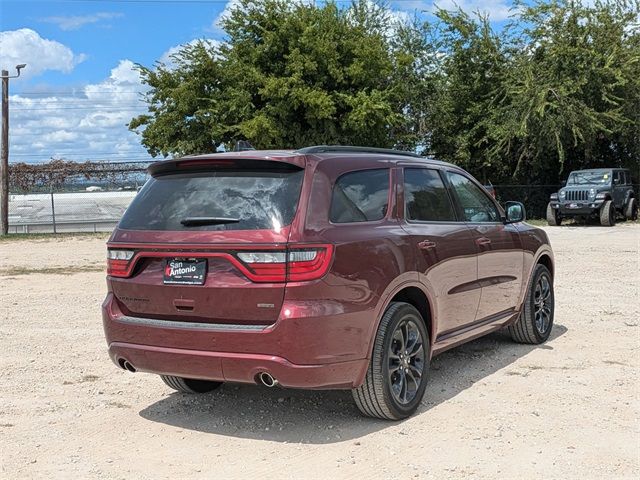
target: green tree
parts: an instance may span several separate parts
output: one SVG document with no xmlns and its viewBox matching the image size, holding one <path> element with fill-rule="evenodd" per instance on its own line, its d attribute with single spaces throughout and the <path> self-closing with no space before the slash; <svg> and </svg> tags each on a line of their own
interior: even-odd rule
<svg viewBox="0 0 640 480">
<path fill-rule="evenodd" d="M 316 144 L 358 144 L 374 146 L 414 148 L 423 141 L 425 126 L 423 109 L 426 78 L 415 68 L 426 47 L 414 24 L 402 25 L 392 19 L 388 8 L 362 0 L 342 9 L 332 2 L 316 6 L 308 3 L 279 0 L 241 0 L 240 4 L 223 23 L 226 40 L 219 46 L 202 42 L 184 47 L 173 57 L 174 65 L 157 64 L 152 68 L 139 66 L 143 81 L 151 87 L 146 97 L 150 113 L 132 119 L 129 128 L 141 134 L 143 144 L 153 156 L 215 151 L 221 144 L 229 148 L 236 140 L 246 139 L 257 148 L 294 148 Z"/>
<path fill-rule="evenodd" d="M 595 2 L 591 7 L 574 1 L 553 0 L 521 7 L 521 12 L 510 27 L 519 32 L 512 40 L 512 55 L 510 68 L 488 111 L 486 143 L 489 147 L 490 158 L 507 163 L 515 178 L 542 183 L 555 183 L 572 169 L 600 166 L 627 166 L 638 169 L 639 153 L 640 61 L 639 34 L 637 27 L 638 9 L 626 2 Z"/>
</svg>

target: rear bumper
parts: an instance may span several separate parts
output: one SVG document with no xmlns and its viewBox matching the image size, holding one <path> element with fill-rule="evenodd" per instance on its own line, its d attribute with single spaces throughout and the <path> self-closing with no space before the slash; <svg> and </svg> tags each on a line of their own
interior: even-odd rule
<svg viewBox="0 0 640 480">
<path fill-rule="evenodd" d="M 296 315 L 278 320 L 274 325 L 258 328 L 250 326 L 221 326 L 136 318 L 125 315 L 120 309 L 118 302 L 110 292 L 102 306 L 103 324 L 111 359 L 121 367 L 124 359 L 138 371 L 217 381 L 248 383 L 255 383 L 259 373 L 268 372 L 284 387 L 315 389 L 349 389 L 360 385 L 368 368 L 366 326 L 372 321 L 368 312 L 334 313 L 326 307 L 320 316 L 316 309 L 297 308 Z M 282 311 L 293 311 L 293 306 Z"/>
<path fill-rule="evenodd" d="M 347 389 L 355 387 L 356 379 L 367 366 L 366 360 L 319 365 L 294 365 L 282 357 L 256 354 L 237 354 L 225 352 L 217 352 L 199 351 L 114 342 L 109 345 L 109 356 L 118 366 L 123 359 L 127 361 L 138 371 L 190 378 L 229 382 L 250 383 L 257 383 L 257 376 L 263 372 L 269 372 L 283 387 L 318 389 Z"/>
</svg>

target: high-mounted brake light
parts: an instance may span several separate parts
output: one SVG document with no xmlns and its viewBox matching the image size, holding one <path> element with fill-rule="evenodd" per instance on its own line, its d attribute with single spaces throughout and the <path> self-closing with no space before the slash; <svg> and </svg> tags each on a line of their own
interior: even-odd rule
<svg viewBox="0 0 640 480">
<path fill-rule="evenodd" d="M 188 168 L 202 166 L 210 167 L 221 166 L 230 166 L 234 164 L 234 162 L 230 160 L 225 160 L 203 159 L 197 160 L 184 160 L 177 163 L 178 168 Z"/>
<path fill-rule="evenodd" d="M 109 249 L 107 255 L 107 275 L 118 277 L 128 277 L 129 264 L 134 255 L 135 252 L 131 250 L 113 250 Z"/>
<path fill-rule="evenodd" d="M 251 271 L 251 279 L 256 282 L 310 281 L 320 278 L 326 273 L 329 267 L 333 250 L 333 245 L 315 245 L 292 249 L 287 252 L 281 251 L 269 251 L 239 252 L 237 256 Z"/>
</svg>

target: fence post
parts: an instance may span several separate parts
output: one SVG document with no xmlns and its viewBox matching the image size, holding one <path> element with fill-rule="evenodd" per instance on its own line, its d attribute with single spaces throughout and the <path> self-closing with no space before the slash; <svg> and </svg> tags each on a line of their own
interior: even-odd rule
<svg viewBox="0 0 640 480">
<path fill-rule="evenodd" d="M 51 189 L 51 194 L 50 192 L 51 198 L 52 217 L 53 227 L 53 233 L 55 234 L 57 233 L 56 222 L 55 211 L 54 196 L 53 189 Z"/>
</svg>

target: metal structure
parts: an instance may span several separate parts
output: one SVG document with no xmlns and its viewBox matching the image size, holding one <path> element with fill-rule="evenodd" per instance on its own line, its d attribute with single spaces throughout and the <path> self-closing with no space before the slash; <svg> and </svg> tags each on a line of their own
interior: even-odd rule
<svg viewBox="0 0 640 480">
<path fill-rule="evenodd" d="M 2 80 L 2 138 L 1 142 L 2 146 L 0 154 L 0 235 L 7 235 L 9 227 L 8 218 L 9 186 L 8 160 L 9 156 L 9 103 L 8 99 L 9 83 L 9 79 L 14 78 L 18 78 L 22 69 L 27 65 L 25 64 L 20 64 L 15 67 L 17 72 L 16 75 L 10 76 L 8 71 L 2 70 L 1 78 Z"/>
</svg>

